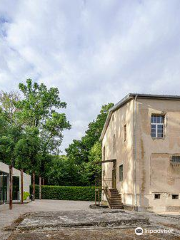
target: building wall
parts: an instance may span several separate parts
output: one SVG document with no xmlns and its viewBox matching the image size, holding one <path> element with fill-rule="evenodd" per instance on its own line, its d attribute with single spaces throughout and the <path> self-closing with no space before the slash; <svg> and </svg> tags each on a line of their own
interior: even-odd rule
<svg viewBox="0 0 180 240">
<path fill-rule="evenodd" d="M 106 160 L 113 159 L 117 159 L 116 166 L 116 185 L 118 190 L 122 195 L 123 202 L 127 204 L 132 204 L 133 198 L 133 101 L 132 100 L 113 113 L 104 137 L 102 143 L 102 158 Z M 107 179 L 112 179 L 112 171 L 113 163 L 104 163 L 102 166 L 102 175 L 111 189 L 112 181 L 107 181 Z M 123 164 L 124 174 L 124 181 L 122 182 L 119 181 L 119 165 Z M 124 125 L 126 125 L 126 133 L 127 131 L 126 141 L 124 141 Z M 104 156 L 104 146 L 105 148 L 105 159 Z M 103 200 L 105 200 L 105 196 L 103 194 Z M 105 185 L 105 182 L 102 183 Z M 105 172 L 105 177 L 104 175 Z"/>
<path fill-rule="evenodd" d="M 136 205 L 136 201 L 139 209 L 148 209 L 158 211 L 173 210 L 180 209 L 180 199 L 172 199 L 172 194 L 180 194 L 180 165 L 172 165 L 170 162 L 170 157 L 175 154 L 180 156 L 180 101 L 144 99 L 137 99 L 137 116 L 134 111 L 136 102 L 132 100 L 114 112 L 112 116 L 102 142 L 102 152 L 104 152 L 104 145 L 105 147 L 105 160 L 112 159 L 117 159 L 116 172 L 116 185 L 118 190 L 122 195 L 122 200 L 125 205 Z M 165 114 L 165 122 L 164 139 L 152 139 L 151 134 L 151 114 Z M 112 178 L 112 163 L 105 163 L 102 167 L 102 175 L 105 172 L 104 178 Z M 123 182 L 119 182 L 119 165 L 123 163 L 124 169 L 124 178 Z M 125 123 L 127 127 L 127 139 L 124 143 L 124 127 Z M 154 199 L 154 194 L 160 194 L 160 199 Z M 136 119 L 136 127 L 133 129 L 133 124 Z M 135 190 L 137 194 L 137 202 L 134 194 Z M 114 138 L 115 134 L 115 149 L 113 145 Z M 108 184 L 111 188 L 111 183 L 109 180 Z M 133 175 L 135 171 L 137 175 Z M 105 196 L 103 196 L 103 200 L 105 200 Z"/>
<path fill-rule="evenodd" d="M 31 176 L 25 173 L 23 173 L 23 182 L 24 182 L 23 186 L 23 190 L 24 192 L 28 192 L 30 193 L 31 177 Z M 21 172 L 18 170 L 14 168 L 13 169 L 13 176 L 15 176 L 19 177 L 19 198 L 21 195 Z M 8 174 L 9 174 L 9 167 L 8 165 L 1 162 L 0 163 L 0 171 L 4 172 Z M 9 189 L 9 177 L 8 175 L 7 182 L 7 186 Z M 7 200 L 9 200 L 9 191 L 7 191 Z"/>
<path fill-rule="evenodd" d="M 138 99 L 138 104 L 137 127 L 136 133 L 137 139 L 137 173 L 136 171 L 137 179 L 138 205 L 142 207 L 149 207 L 155 210 L 167 210 L 168 206 L 174 206 L 180 207 L 180 199 L 172 200 L 172 194 L 180 194 L 180 165 L 173 166 L 170 162 L 170 157 L 174 154 L 180 155 L 180 101 L 162 100 L 142 99 Z M 164 139 L 152 139 L 151 134 L 151 114 L 165 114 L 165 120 Z M 154 199 L 154 193 L 161 193 L 161 199 Z"/>
</svg>

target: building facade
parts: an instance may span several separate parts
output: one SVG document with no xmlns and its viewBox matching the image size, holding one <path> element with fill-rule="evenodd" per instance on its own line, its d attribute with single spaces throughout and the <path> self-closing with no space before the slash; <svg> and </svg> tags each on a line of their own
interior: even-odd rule
<svg viewBox="0 0 180 240">
<path fill-rule="evenodd" d="M 0 204 L 8 203 L 9 201 L 9 167 L 8 165 L 1 162 L 0 163 Z M 21 190 L 21 172 L 18 170 L 14 168 L 13 169 L 13 192 L 12 196 L 13 198 L 13 202 L 20 202 Z M 23 192 L 27 192 L 30 193 L 31 177 L 31 176 L 25 173 L 23 173 Z M 29 198 L 28 196 L 27 201 Z"/>
<path fill-rule="evenodd" d="M 127 207 L 131 207 L 138 210 L 167 211 L 175 211 L 180 209 L 180 96 L 149 95 L 143 94 L 129 94 L 112 108 L 110 110 L 101 135 L 102 145 L 102 185 L 111 188 L 116 188 L 121 195 L 122 203 Z M 102 201 L 106 201 L 106 196 L 104 192 L 102 195 Z"/>
</svg>

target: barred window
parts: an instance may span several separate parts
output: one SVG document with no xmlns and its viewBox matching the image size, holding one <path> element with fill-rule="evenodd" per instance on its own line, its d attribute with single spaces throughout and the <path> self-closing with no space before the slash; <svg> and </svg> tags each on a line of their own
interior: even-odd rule
<svg viewBox="0 0 180 240">
<path fill-rule="evenodd" d="M 172 156 L 171 161 L 174 163 L 180 163 L 180 156 Z"/>
<path fill-rule="evenodd" d="M 164 115 L 152 115 L 151 118 L 151 137 L 154 138 L 163 138 L 164 136 Z"/>
</svg>

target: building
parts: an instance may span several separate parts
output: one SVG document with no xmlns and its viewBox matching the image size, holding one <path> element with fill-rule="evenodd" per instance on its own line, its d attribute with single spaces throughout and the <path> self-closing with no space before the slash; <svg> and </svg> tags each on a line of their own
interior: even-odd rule
<svg viewBox="0 0 180 240">
<path fill-rule="evenodd" d="M 102 145 L 102 185 L 108 189 L 117 189 L 121 196 L 122 201 L 125 207 L 129 207 L 138 210 L 167 211 L 175 211 L 180 209 L 180 96 L 157 95 L 139 94 L 129 94 L 112 108 L 110 110 L 101 135 Z M 109 195 L 104 191 L 102 195 L 102 201 L 107 201 Z"/>
<path fill-rule="evenodd" d="M 1 162 L 0 163 L 0 204 L 7 203 L 9 202 L 9 167 L 8 165 Z M 13 202 L 20 202 L 21 190 L 21 171 L 17 170 L 18 169 L 13 168 Z M 31 176 L 25 173 L 23 173 L 23 192 L 27 192 L 30 193 L 31 177 Z"/>
</svg>

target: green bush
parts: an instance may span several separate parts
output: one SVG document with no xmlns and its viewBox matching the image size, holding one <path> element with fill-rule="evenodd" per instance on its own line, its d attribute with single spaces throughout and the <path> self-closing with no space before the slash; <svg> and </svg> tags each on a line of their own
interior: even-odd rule
<svg viewBox="0 0 180 240">
<path fill-rule="evenodd" d="M 27 198 L 30 196 L 29 192 L 23 192 L 23 199 L 24 201 L 28 199 Z"/>
<path fill-rule="evenodd" d="M 91 187 L 67 186 L 49 186 L 43 185 L 42 188 L 41 192 L 42 196 L 42 199 L 47 199 L 66 200 L 74 200 L 89 201 L 93 201 L 95 197 L 95 187 Z M 39 187 L 40 186 L 36 185 L 35 192 L 35 198 L 38 199 L 39 197 Z M 32 185 L 31 187 L 31 193 L 32 191 Z"/>
</svg>

